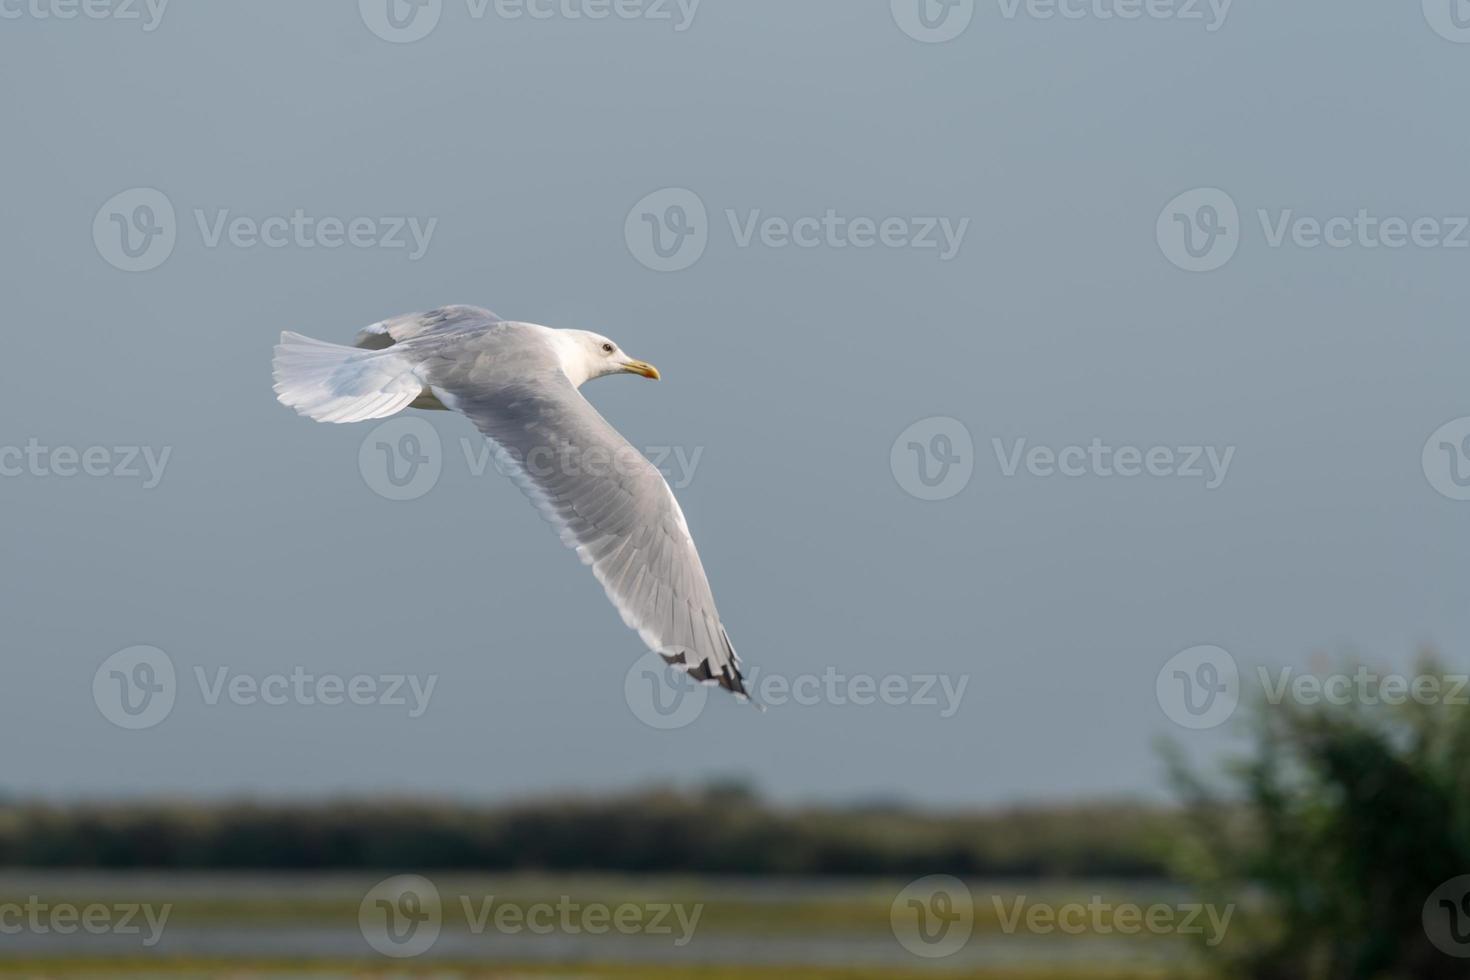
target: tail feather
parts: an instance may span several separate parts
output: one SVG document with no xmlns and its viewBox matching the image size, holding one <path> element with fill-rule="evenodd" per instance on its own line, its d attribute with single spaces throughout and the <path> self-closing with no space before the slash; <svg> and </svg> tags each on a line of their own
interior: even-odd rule
<svg viewBox="0 0 1470 980">
<path fill-rule="evenodd" d="M 274 367 L 275 389 L 280 402 L 303 415 L 322 422 L 343 423 L 385 418 L 404 410 L 424 393 L 424 385 L 412 361 L 391 349 L 371 351 L 323 342 L 293 332 L 285 332 L 275 350 Z"/>
</svg>

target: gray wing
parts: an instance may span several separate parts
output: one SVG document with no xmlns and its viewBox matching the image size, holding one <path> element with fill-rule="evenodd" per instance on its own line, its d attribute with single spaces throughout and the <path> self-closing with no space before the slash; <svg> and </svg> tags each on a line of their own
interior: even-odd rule
<svg viewBox="0 0 1470 980">
<path fill-rule="evenodd" d="M 355 346 L 365 349 L 378 350 L 433 333 L 446 333 L 457 330 L 480 329 L 504 321 L 496 314 L 486 309 L 470 306 L 459 305 L 445 307 L 427 312 L 410 314 L 392 318 L 373 324 L 358 333 Z"/>
<path fill-rule="evenodd" d="M 447 384 L 435 383 L 435 389 L 454 408 L 468 416 L 491 442 L 499 468 L 514 480 L 592 570 L 628 626 L 637 631 L 647 646 L 700 681 L 715 683 L 736 694 L 747 697 L 738 658 L 720 621 L 708 580 L 681 510 L 662 474 L 597 412 L 564 377 L 543 375 L 522 385 L 481 385 L 469 373 Z"/>
</svg>

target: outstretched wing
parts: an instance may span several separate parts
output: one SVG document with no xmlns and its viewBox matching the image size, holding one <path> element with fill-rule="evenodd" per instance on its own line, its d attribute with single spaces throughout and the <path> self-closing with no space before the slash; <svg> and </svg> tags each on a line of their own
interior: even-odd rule
<svg viewBox="0 0 1470 980">
<path fill-rule="evenodd" d="M 427 312 L 410 314 L 387 319 L 371 325 L 359 332 L 355 345 L 360 348 L 378 350 L 434 332 L 446 332 L 454 330 L 483 328 L 504 321 L 498 315 L 488 310 L 472 306 L 459 305 L 445 307 Z"/>
<path fill-rule="evenodd" d="M 708 581 L 681 510 L 661 472 L 625 440 L 565 378 L 524 386 L 463 385 L 465 390 L 435 387 L 450 406 L 468 416 L 491 442 L 499 468 L 514 480 L 592 570 L 629 627 L 636 630 L 651 649 L 698 680 L 717 684 L 738 695 L 746 696 L 739 660 L 721 623 Z"/>
</svg>

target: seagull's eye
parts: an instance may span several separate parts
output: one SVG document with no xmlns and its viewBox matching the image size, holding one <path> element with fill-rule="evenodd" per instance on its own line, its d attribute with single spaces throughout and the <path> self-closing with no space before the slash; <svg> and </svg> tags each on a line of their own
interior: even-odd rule
<svg viewBox="0 0 1470 980">
<path fill-rule="evenodd" d="M 602 351 L 607 354 L 612 354 L 615 350 L 615 346 L 611 343 L 604 343 L 602 346 Z"/>
</svg>

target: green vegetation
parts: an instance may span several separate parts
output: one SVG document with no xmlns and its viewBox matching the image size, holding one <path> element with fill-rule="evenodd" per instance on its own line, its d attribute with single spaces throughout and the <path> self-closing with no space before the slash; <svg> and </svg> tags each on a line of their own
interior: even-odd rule
<svg viewBox="0 0 1470 980">
<path fill-rule="evenodd" d="M 1191 842 L 1179 852 L 1179 868 L 1209 893 L 1225 896 L 1260 895 L 1251 913 L 1241 917 L 1218 965 L 1230 976 L 1262 980 L 1461 980 L 1470 973 L 1465 960 L 1447 957 L 1432 945 L 1420 915 L 1441 886 L 1470 869 L 1470 710 L 1442 703 L 1389 706 L 1382 698 L 1356 699 L 1351 706 L 1260 705 L 1255 725 L 1254 756 L 1230 767 L 1231 787 L 1223 794 L 1192 774 L 1176 759 L 1173 768 L 1192 805 Z M 1421 666 L 1420 676 L 1446 676 L 1442 666 L 1430 659 Z M 1222 797 L 1245 805 L 1224 805 Z"/>
<path fill-rule="evenodd" d="M 289 977 L 293 980 L 481 980 L 732 980 L 932 980 L 939 975 L 951 980 L 1165 980 L 1177 980 L 1178 974 L 1136 969 L 1124 970 L 1085 968 L 1062 970 L 1036 970 L 1017 968 L 975 971 L 896 970 L 892 968 L 708 967 L 608 966 L 579 964 L 575 967 L 511 966 L 453 968 L 439 963 L 431 967 L 396 966 L 371 968 L 353 964 L 334 967 L 311 964 L 186 961 L 139 963 L 136 967 L 110 962 L 71 961 L 63 965 L 40 961 L 0 964 L 0 979 L 29 980 L 209 980 L 227 975 L 232 980 L 266 980 Z"/>
<path fill-rule="evenodd" d="M 53 806 L 22 804 L 0 805 L 0 866 L 34 868 L 276 870 L 444 870 L 851 876 L 918 876 L 939 871 L 969 877 L 1160 879 L 1168 875 L 1161 844 L 1179 828 L 1176 813 L 1130 804 L 1022 808 L 980 813 L 925 813 L 894 806 L 789 809 L 769 806 L 744 790 L 725 788 L 696 793 L 657 791 L 610 799 L 553 799 L 531 804 L 488 806 L 410 802 L 345 802 L 323 805 L 220 804 Z"/>
</svg>

